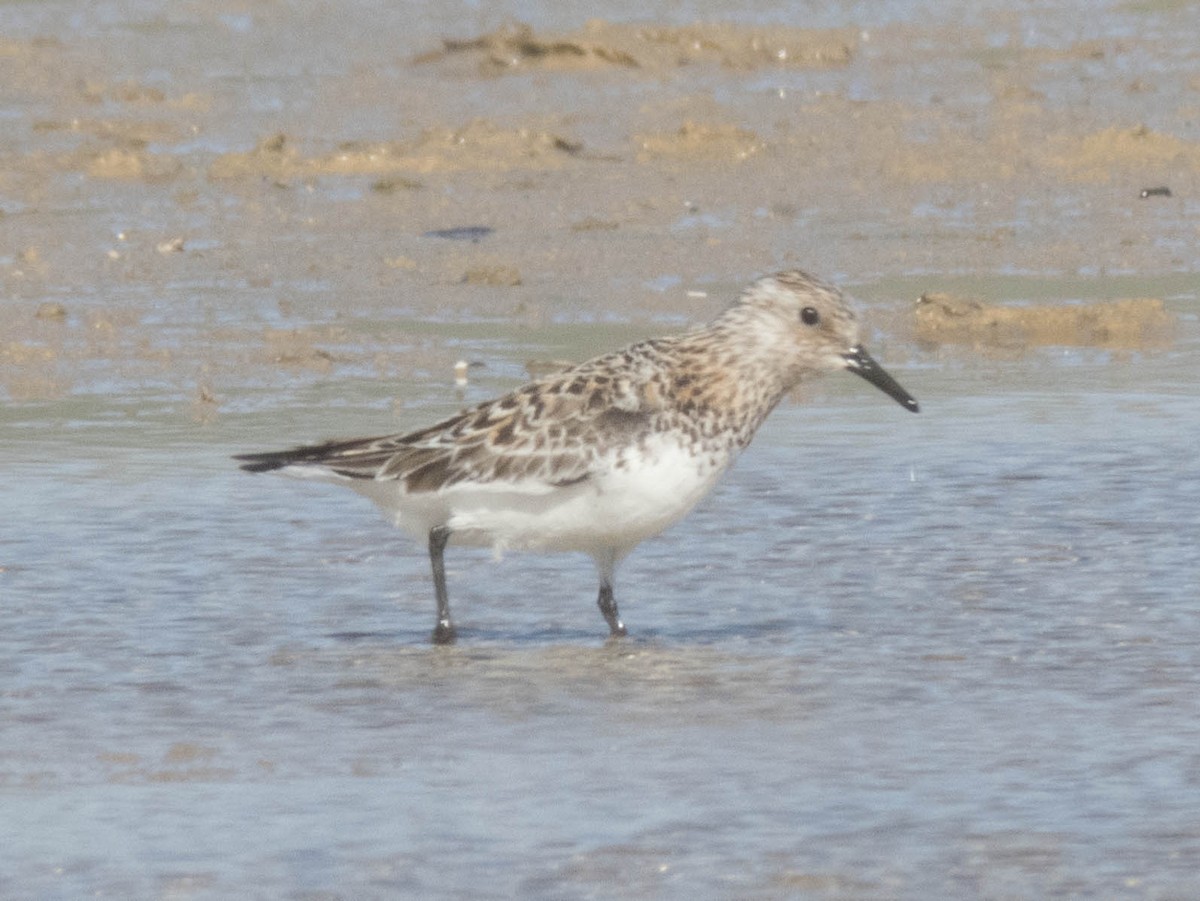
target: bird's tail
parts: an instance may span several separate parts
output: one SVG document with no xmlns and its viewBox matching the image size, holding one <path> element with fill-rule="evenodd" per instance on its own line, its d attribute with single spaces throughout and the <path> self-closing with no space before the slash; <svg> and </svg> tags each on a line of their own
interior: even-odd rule
<svg viewBox="0 0 1200 901">
<path fill-rule="evenodd" d="M 254 473 L 274 471 L 303 461 L 300 447 L 293 450 L 243 454 L 235 455 L 233 459 L 239 461 L 241 470 Z"/>
<path fill-rule="evenodd" d="M 373 478 L 396 450 L 393 435 L 377 438 L 353 439 L 300 446 L 285 450 L 234 455 L 233 459 L 239 461 L 241 470 L 254 473 L 291 469 L 294 474 L 316 474 L 322 470 L 328 475 L 356 478 Z"/>
</svg>

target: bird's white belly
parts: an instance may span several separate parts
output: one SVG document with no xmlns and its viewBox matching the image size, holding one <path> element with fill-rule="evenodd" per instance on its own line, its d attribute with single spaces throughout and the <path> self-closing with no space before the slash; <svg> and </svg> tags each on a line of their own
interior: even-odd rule
<svg viewBox="0 0 1200 901">
<path fill-rule="evenodd" d="M 410 495 L 403 493 L 402 482 L 355 484 L 395 518 L 397 524 L 418 535 L 425 535 L 431 527 L 444 523 L 451 529 L 451 542 L 507 549 L 601 551 L 609 548 L 622 555 L 642 540 L 657 534 L 684 516 L 706 495 L 727 468 L 731 458 L 725 455 L 699 460 L 674 442 L 662 441 L 644 457 L 630 459 L 625 467 L 603 467 L 578 484 L 554 487 L 541 483 L 458 483 L 440 491 Z"/>
</svg>

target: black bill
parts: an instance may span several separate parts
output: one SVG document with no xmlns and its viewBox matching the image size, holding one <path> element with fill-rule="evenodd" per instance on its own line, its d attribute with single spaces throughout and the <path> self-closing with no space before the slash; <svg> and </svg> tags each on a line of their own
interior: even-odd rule
<svg viewBox="0 0 1200 901">
<path fill-rule="evenodd" d="M 860 344 L 844 355 L 847 369 L 860 376 L 912 412 L 919 412 L 918 402 L 890 375 L 875 361 Z"/>
</svg>

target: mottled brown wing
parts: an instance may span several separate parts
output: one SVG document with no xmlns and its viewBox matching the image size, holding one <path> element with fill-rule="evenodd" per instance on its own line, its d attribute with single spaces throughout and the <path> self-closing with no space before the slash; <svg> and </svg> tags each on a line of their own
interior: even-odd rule
<svg viewBox="0 0 1200 901">
<path fill-rule="evenodd" d="M 463 482 L 485 483 L 508 482 L 554 487 L 582 482 L 593 472 L 598 460 L 616 444 L 626 444 L 649 429 L 652 413 L 641 400 L 641 394 L 630 380 L 615 378 L 581 367 L 539 381 L 430 428 L 406 436 L 376 477 L 403 479 L 409 491 L 431 491 Z"/>
<path fill-rule="evenodd" d="M 612 369 L 616 354 L 543 379 L 414 433 L 330 442 L 278 452 L 239 456 L 245 470 L 260 472 L 292 466 L 315 466 L 348 478 L 404 481 L 410 492 L 433 491 L 463 482 L 490 483 L 501 481 L 553 487 L 578 483 L 588 478 L 600 458 L 613 446 L 628 444 L 649 431 L 652 417 L 658 408 L 657 393 L 646 388 L 646 380 L 626 372 L 616 377 Z M 620 356 L 626 368 L 630 362 L 628 350 Z"/>
</svg>

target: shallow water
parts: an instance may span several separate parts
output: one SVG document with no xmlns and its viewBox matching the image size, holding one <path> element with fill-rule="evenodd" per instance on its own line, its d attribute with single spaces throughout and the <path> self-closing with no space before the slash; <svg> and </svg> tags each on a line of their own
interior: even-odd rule
<svg viewBox="0 0 1200 901">
<path fill-rule="evenodd" d="M 820 4 L 802 25 L 855 30 L 852 65 L 811 71 L 692 66 L 629 81 L 627 73 L 533 71 L 497 78 L 411 67 L 414 54 L 499 27 L 510 13 L 542 30 L 579 28 L 562 6 L 434 7 L 418 18 L 398 6 L 196 4 L 12 4 L 0 7 L 6 97 L 0 210 L 0 572 L 0 897 L 738 897 L 1194 897 L 1200 895 L 1200 457 L 1200 310 L 1195 273 L 1195 12 L 1186 4 L 975 4 L 956 21 L 920 3 Z M 799 262 L 851 286 L 868 312 L 872 351 L 923 404 L 914 417 L 857 379 L 833 376 L 778 409 L 725 482 L 681 525 L 636 550 L 617 575 L 629 640 L 606 644 L 589 559 L 451 549 L 447 561 L 460 645 L 432 649 L 433 593 L 425 553 L 349 491 L 238 472 L 230 453 L 418 426 L 520 383 L 528 361 L 574 360 L 707 317 L 749 276 Z M 587 151 L 567 169 L 448 169 L 381 186 L 371 172 L 213 178 L 208 167 L 282 129 L 315 161 L 344 142 L 402 138 L 476 118 L 581 137 Z M 1179 322 L 1169 341 L 1130 349 L 921 347 L 912 336 L 911 301 L 928 290 L 1015 304 L 1160 297 Z M 667 162 L 639 157 L 640 134 L 674 134 L 688 121 L 752 129 L 764 146 L 746 165 L 699 151 Z M 1141 122 L 1152 129 L 1109 161 L 1063 166 L 1044 151 Z M 179 172 L 96 173 L 94 155 L 115 149 L 178 162 Z M 519 267 L 523 285 L 463 283 L 477 266 Z M 794 7 L 758 3 L 746 23 L 793 22 Z M 493 227 L 478 243 L 424 237 L 429 231 Z M 720 17 L 708 4 L 684 4 L 668 25 Z M 461 392 L 450 381 L 456 359 L 482 362 Z M 1169 180 L 1174 197 L 1141 203 L 1137 190 Z M 640 17 L 642 6 L 611 5 L 608 20 Z"/>
<path fill-rule="evenodd" d="M 1185 346 L 1123 363 L 1037 359 L 960 370 L 913 368 L 901 376 L 925 406 L 912 417 L 851 379 L 832 381 L 811 404 L 781 407 L 724 485 L 688 521 L 635 553 L 619 575 L 630 641 L 605 645 L 587 559 L 452 551 L 449 574 L 463 639 L 453 650 L 425 645 L 433 614 L 426 559 L 360 499 L 331 487 L 240 474 L 228 461 L 245 423 L 219 424 L 204 444 L 173 443 L 166 429 L 139 434 L 78 421 L 70 431 L 26 424 L 20 442 L 5 445 L 2 664 L 4 894 L 47 897 L 380 894 L 565 897 L 667 894 L 912 896 L 1187 895 L 1197 891 L 1200 692 L 1196 692 L 1200 505 L 1194 426 L 1200 407 L 1190 382 L 1199 349 L 1193 326 Z M 1020 384 L 1030 364 L 1055 383 Z"/>
</svg>

